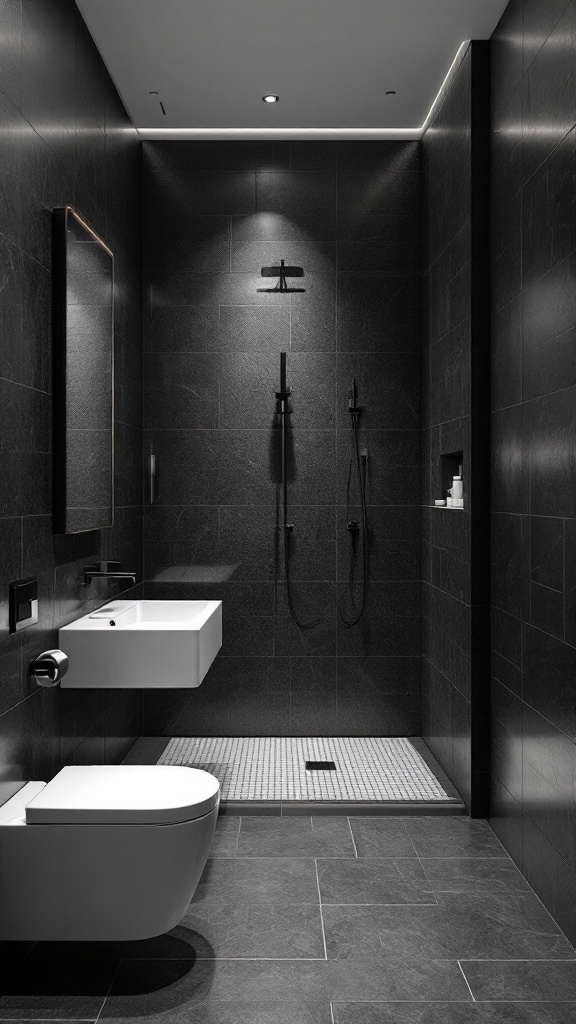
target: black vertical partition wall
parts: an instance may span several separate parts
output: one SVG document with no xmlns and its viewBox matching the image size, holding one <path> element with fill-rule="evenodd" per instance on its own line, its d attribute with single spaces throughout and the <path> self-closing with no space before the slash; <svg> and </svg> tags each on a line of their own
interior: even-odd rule
<svg viewBox="0 0 576 1024">
<path fill-rule="evenodd" d="M 576 83 L 575 5 L 564 0 L 511 0 L 493 39 L 492 107 L 493 305 L 492 328 L 492 819 L 493 827 L 535 890 L 572 940 L 576 939 L 576 373 L 576 113 L 574 103 Z"/>
<path fill-rule="evenodd" d="M 422 391 L 422 460 L 423 548 L 422 571 L 423 667 L 422 697 L 423 737 L 458 789 L 469 811 L 477 816 L 487 814 L 489 755 L 488 713 L 489 583 L 489 326 L 490 292 L 489 222 L 489 43 L 473 42 L 465 52 L 422 140 L 425 202 L 425 250 Z M 464 492 L 464 510 L 435 506 L 435 500 L 445 498 L 447 478 L 462 465 Z"/>
<path fill-rule="evenodd" d="M 224 600 L 224 643 L 221 653 L 198 691 L 145 694 L 145 728 L 148 734 L 205 735 L 411 735 L 420 733 L 420 625 L 419 374 L 421 276 L 419 143 L 415 142 L 303 143 L 144 143 L 145 277 L 145 450 L 157 456 L 156 504 L 145 509 L 145 567 L 148 596 L 213 597 Z M 369 598 L 362 622 L 348 630 L 339 619 L 337 604 L 348 578 L 350 534 L 347 530 L 346 487 L 351 444 L 348 393 L 353 376 L 357 378 L 361 441 L 368 449 L 368 515 L 371 529 Z M 293 524 L 291 571 L 293 600 L 299 619 L 313 627 L 299 630 L 290 617 L 286 596 L 279 512 L 280 434 L 276 406 L 281 351 L 287 351 L 291 399 L 288 497 Z M 288 283 L 305 291 L 273 294 L 262 290 L 274 284 L 260 269 L 281 261 L 302 267 L 305 275 Z M 359 520 L 356 491 L 350 516 Z"/>
</svg>

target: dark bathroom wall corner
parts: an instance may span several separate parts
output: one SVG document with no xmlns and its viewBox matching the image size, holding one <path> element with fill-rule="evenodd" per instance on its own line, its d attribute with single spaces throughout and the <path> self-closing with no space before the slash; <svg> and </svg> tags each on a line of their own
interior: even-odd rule
<svg viewBox="0 0 576 1024">
<path fill-rule="evenodd" d="M 142 550 L 141 507 L 141 145 L 73 0 L 15 0 L 2 6 L 0 25 L 0 117 L 3 127 L 0 157 L 0 260 L 2 337 L 0 344 L 0 662 L 0 800 L 16 780 L 49 779 L 65 763 L 119 762 L 141 729 L 141 694 L 39 689 L 29 680 L 28 665 L 42 650 L 58 646 L 57 628 L 117 591 L 113 587 L 85 592 L 81 584 L 81 567 L 101 557 L 117 558 L 141 575 Z M 52 535 L 51 502 L 51 209 L 68 204 L 77 208 L 114 250 L 116 265 L 116 524 L 111 530 L 68 537 Z M 8 632 L 8 585 L 11 580 L 34 573 L 39 579 L 40 623 L 13 637 Z"/>
</svg>

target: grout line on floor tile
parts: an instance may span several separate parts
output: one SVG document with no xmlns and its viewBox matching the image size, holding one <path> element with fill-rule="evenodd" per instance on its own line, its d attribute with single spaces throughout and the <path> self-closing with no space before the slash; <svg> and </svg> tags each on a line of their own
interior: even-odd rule
<svg viewBox="0 0 576 1024">
<path fill-rule="evenodd" d="M 328 961 L 325 931 L 321 894 L 319 880 L 317 857 L 314 860 L 317 885 L 318 892 L 320 916 L 324 950 L 324 959 Z"/>
<path fill-rule="evenodd" d="M 324 907 L 338 907 L 342 908 L 357 907 L 438 907 L 438 902 L 400 902 L 386 902 L 376 901 L 368 903 L 325 903 L 321 905 Z"/>
<path fill-rule="evenodd" d="M 319 957 L 246 957 L 236 956 L 238 957 L 196 957 L 194 962 L 214 962 L 218 961 L 235 962 L 293 962 L 297 963 L 304 962 L 316 962 L 321 963 L 325 962 L 325 958 Z M 188 962 L 188 958 L 181 958 L 184 962 Z"/>
<path fill-rule="evenodd" d="M 120 960 L 113 974 L 111 981 L 103 1000 L 99 1011 L 95 1019 L 95 1024 L 98 1024 L 105 1005 L 122 965 L 125 960 L 121 959 Z"/>
<path fill-rule="evenodd" d="M 476 1002 L 474 995 L 472 991 L 469 983 L 462 966 L 460 960 L 458 960 L 458 965 L 461 973 L 465 981 L 470 994 L 473 1001 Z"/>
<path fill-rule="evenodd" d="M 354 852 L 355 857 L 358 858 L 358 853 L 353 832 L 352 826 L 350 821 L 350 817 L 347 817 L 347 820 L 351 836 Z"/>
</svg>

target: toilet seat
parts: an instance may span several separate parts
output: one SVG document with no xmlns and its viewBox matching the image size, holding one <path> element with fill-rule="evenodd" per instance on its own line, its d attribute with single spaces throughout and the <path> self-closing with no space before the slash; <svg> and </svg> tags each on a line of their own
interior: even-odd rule
<svg viewBox="0 0 576 1024">
<path fill-rule="evenodd" d="M 219 782 L 207 772 L 183 766 L 93 765 L 89 766 L 69 766 L 62 769 L 26 806 L 26 823 L 30 825 L 41 824 L 84 824 L 161 825 L 182 823 L 195 820 L 209 813 L 219 804 Z"/>
</svg>

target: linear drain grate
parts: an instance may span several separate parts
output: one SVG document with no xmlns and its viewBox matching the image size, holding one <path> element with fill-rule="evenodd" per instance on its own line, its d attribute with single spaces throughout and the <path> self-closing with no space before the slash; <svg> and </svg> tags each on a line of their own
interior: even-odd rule
<svg viewBox="0 0 576 1024">
<path fill-rule="evenodd" d="M 305 765 L 307 771 L 336 771 L 336 765 L 334 761 L 318 761 L 306 760 Z"/>
</svg>

